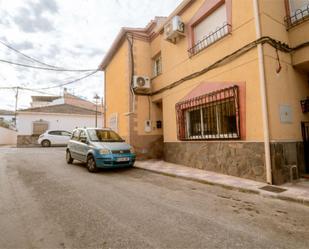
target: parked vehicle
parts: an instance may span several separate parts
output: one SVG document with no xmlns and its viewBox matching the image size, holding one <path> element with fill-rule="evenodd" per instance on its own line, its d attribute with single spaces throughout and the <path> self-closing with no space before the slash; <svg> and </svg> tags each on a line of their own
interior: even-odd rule
<svg viewBox="0 0 309 249">
<path fill-rule="evenodd" d="M 132 147 L 128 144 L 115 132 L 110 129 L 84 128 L 80 128 L 73 131 L 72 136 L 68 144 L 66 152 L 66 160 L 68 164 L 72 163 L 74 159 L 86 163 L 87 168 L 89 172 L 96 172 L 100 168 L 108 168 L 131 167 L 134 165 L 135 160 L 136 156 Z"/>
<path fill-rule="evenodd" d="M 68 141 L 69 141 L 72 134 L 71 132 L 60 130 L 49 130 L 39 136 L 38 143 L 42 145 L 42 147 L 49 147 L 53 145 L 67 145 Z"/>
</svg>

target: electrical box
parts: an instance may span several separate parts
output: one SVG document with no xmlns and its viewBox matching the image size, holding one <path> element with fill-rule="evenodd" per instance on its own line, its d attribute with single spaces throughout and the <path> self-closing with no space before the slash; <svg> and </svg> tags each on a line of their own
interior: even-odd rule
<svg viewBox="0 0 309 249">
<path fill-rule="evenodd" d="M 293 122 L 292 115 L 292 107 L 289 105 L 280 105 L 280 119 L 281 123 L 291 123 Z"/>
<path fill-rule="evenodd" d="M 144 128 L 145 132 L 151 132 L 152 128 L 151 124 L 151 120 L 146 120 L 145 123 L 145 130 Z"/>
</svg>

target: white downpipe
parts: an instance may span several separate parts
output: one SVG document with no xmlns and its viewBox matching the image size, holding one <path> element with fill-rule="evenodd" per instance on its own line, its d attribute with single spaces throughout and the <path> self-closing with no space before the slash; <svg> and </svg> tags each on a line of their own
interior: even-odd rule
<svg viewBox="0 0 309 249">
<path fill-rule="evenodd" d="M 271 168 L 270 149 L 269 127 L 268 122 L 267 96 L 266 95 L 266 83 L 265 76 L 264 61 L 262 44 L 257 44 L 259 66 L 260 90 L 262 109 L 263 128 L 264 140 L 265 155 L 266 171 L 266 179 L 268 184 L 272 184 L 272 172 Z M 259 11 L 258 0 L 253 0 L 254 12 L 255 23 L 256 31 L 256 39 L 257 39 L 261 38 L 260 19 L 259 15 Z"/>
</svg>

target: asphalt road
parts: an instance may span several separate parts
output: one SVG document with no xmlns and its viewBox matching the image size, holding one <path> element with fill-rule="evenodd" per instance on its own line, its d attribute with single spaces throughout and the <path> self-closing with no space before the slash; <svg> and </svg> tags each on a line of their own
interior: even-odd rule
<svg viewBox="0 0 309 249">
<path fill-rule="evenodd" d="M 82 164 L 66 165 L 64 148 L 2 149 L 0 151 L 0 248 L 152 248 L 247 248 L 309 248 L 309 208 L 298 204 L 265 198 L 257 195 L 236 192 L 217 187 L 156 174 L 137 169 L 115 170 L 102 171 L 96 174 L 90 174 Z"/>
</svg>

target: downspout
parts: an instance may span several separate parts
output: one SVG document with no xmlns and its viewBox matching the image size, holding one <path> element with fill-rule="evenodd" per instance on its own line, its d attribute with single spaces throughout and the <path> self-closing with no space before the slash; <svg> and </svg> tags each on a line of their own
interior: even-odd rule
<svg viewBox="0 0 309 249">
<path fill-rule="evenodd" d="M 265 70 L 264 65 L 263 48 L 261 43 L 257 44 L 259 68 L 260 90 L 262 109 L 263 132 L 264 136 L 265 161 L 266 165 L 266 179 L 268 184 L 272 184 L 272 172 L 271 168 L 270 149 L 270 145 L 268 115 L 267 102 L 266 87 Z M 262 38 L 261 37 L 260 18 L 259 13 L 259 9 L 258 0 L 253 0 L 254 14 L 256 33 L 256 39 Z"/>
</svg>

